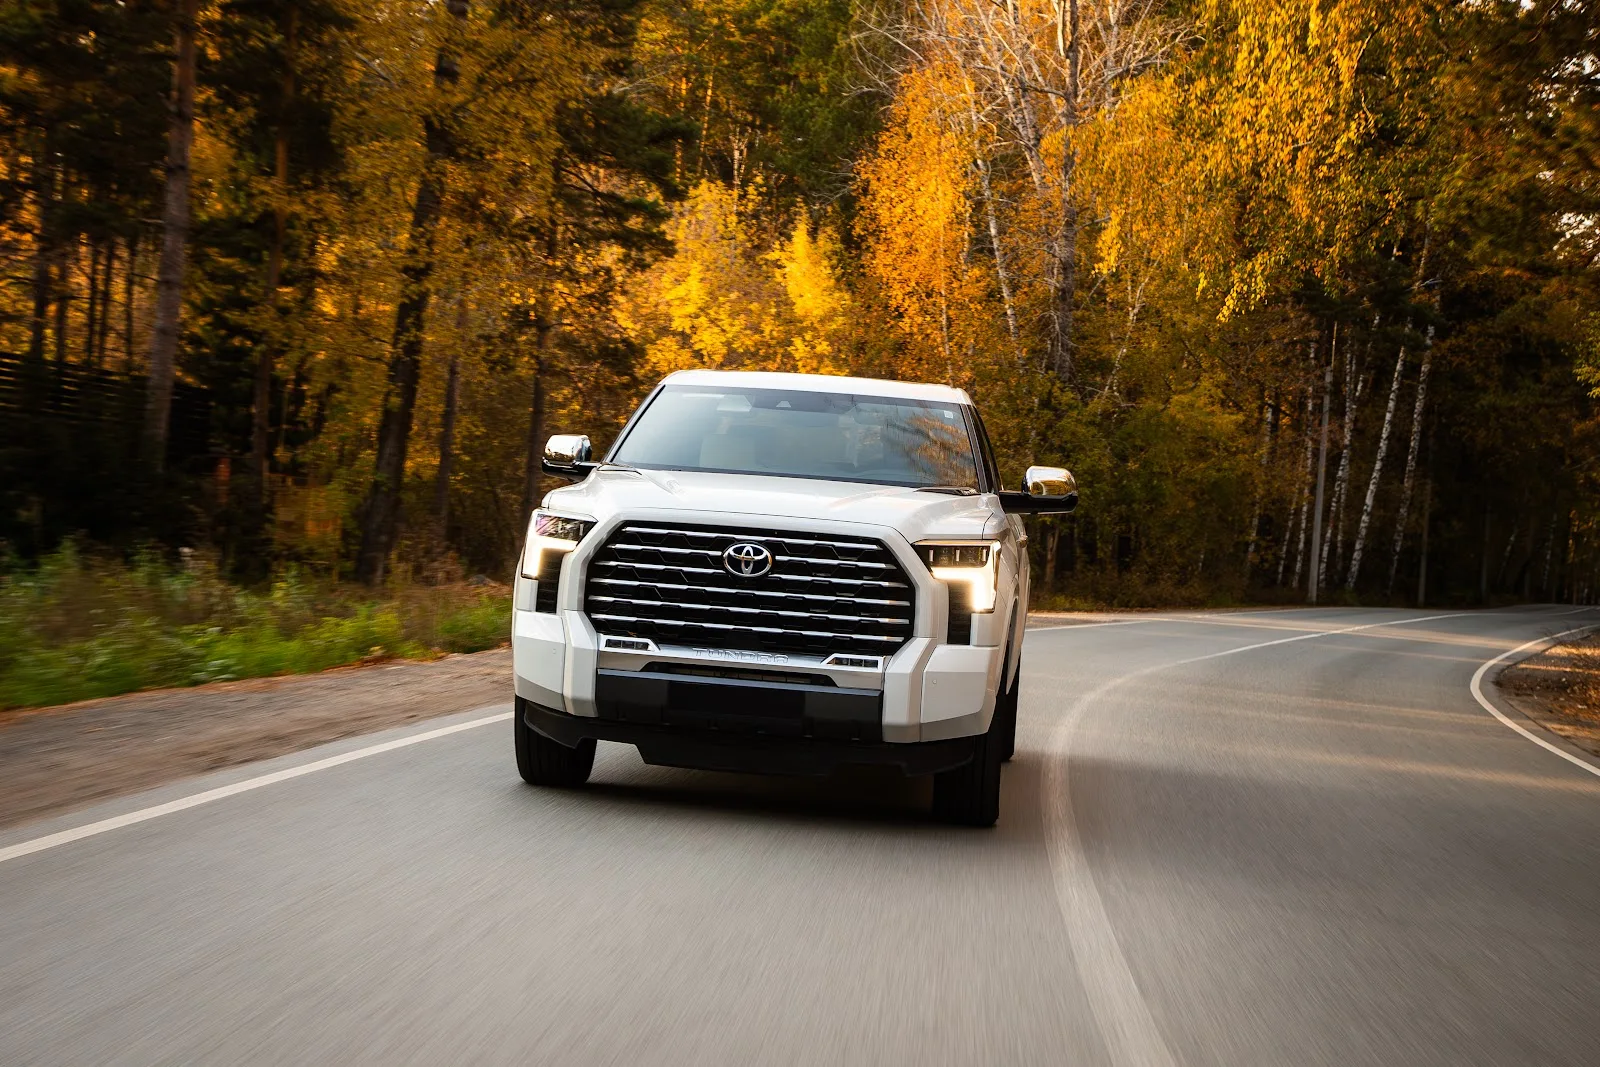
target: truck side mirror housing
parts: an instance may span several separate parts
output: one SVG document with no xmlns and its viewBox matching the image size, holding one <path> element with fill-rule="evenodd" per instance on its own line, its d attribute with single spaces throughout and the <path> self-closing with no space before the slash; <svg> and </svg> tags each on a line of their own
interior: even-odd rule
<svg viewBox="0 0 1600 1067">
<path fill-rule="evenodd" d="M 573 480 L 581 480 L 599 465 L 591 460 L 592 446 L 589 438 L 585 435 L 560 434 L 551 436 L 546 443 L 541 462 L 541 469 L 544 473 Z"/>
<path fill-rule="evenodd" d="M 1024 477 L 1025 492 L 1012 491 L 999 493 L 1003 509 L 1010 513 L 1069 513 L 1077 507 L 1078 497 L 1075 479 L 1065 468 L 1037 466 L 1029 466 Z"/>
</svg>

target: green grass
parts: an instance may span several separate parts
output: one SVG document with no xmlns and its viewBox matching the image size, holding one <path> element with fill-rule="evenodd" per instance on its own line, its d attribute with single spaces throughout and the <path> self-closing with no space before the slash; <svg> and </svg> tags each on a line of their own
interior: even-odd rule
<svg viewBox="0 0 1600 1067">
<path fill-rule="evenodd" d="M 32 567 L 10 566 L 0 572 L 0 708 L 45 706 L 153 688 L 318 671 L 349 664 L 482 650 L 503 645 L 509 636 L 510 596 L 504 586 L 455 583 L 374 590 L 311 580 L 295 572 L 285 572 L 264 589 L 242 589 L 222 581 L 208 560 L 191 559 L 176 569 L 150 553 L 131 564 L 89 557 L 70 546 Z"/>
</svg>

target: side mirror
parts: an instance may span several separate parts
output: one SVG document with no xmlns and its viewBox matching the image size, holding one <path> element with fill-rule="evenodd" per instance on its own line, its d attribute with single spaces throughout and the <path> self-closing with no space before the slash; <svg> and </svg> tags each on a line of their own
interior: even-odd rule
<svg viewBox="0 0 1600 1067">
<path fill-rule="evenodd" d="M 546 443 L 541 463 L 541 470 L 545 473 L 574 480 L 580 480 L 588 475 L 598 464 L 591 461 L 592 445 L 587 435 L 552 435 Z"/>
<path fill-rule="evenodd" d="M 1078 502 L 1076 483 L 1071 473 L 1064 468 L 1033 466 L 1027 469 L 1024 480 L 1026 488 L 1024 492 L 1003 492 L 999 493 L 1003 510 L 1012 513 L 1068 513 L 1074 510 Z"/>
</svg>

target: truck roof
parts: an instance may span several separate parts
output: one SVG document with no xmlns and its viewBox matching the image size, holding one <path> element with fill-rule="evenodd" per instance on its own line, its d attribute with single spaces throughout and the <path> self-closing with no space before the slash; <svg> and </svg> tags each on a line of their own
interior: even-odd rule
<svg viewBox="0 0 1600 1067">
<path fill-rule="evenodd" d="M 972 404 L 971 399 L 963 390 L 944 385 L 841 376 L 770 372 L 686 370 L 671 373 L 664 381 L 675 385 L 738 386 L 757 388 L 823 392 L 845 392 L 869 396 L 965 404 Z"/>
</svg>

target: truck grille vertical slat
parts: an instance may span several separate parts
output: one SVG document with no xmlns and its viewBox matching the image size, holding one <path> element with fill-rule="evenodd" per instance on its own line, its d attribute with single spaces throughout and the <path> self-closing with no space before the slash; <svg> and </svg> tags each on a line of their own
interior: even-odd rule
<svg viewBox="0 0 1600 1067">
<path fill-rule="evenodd" d="M 659 643 L 817 656 L 841 653 L 887 657 L 911 638 L 915 614 L 915 587 L 892 552 L 880 540 L 793 531 L 628 523 L 617 528 L 589 562 L 585 586 L 584 610 L 603 635 L 649 638 Z M 775 557 L 770 573 L 758 577 L 731 575 L 722 565 L 723 550 L 740 541 L 760 543 Z"/>
</svg>

